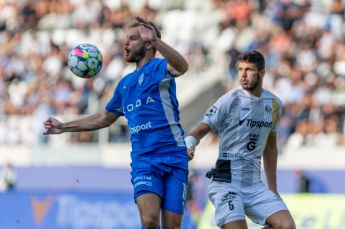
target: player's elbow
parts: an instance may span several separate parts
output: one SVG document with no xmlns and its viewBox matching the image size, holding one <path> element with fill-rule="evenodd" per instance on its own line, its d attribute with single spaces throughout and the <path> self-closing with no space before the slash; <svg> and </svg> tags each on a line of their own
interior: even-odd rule
<svg viewBox="0 0 345 229">
<path fill-rule="evenodd" d="M 185 58 L 181 58 L 178 63 L 177 66 L 178 64 L 178 69 L 177 69 L 181 74 L 181 75 L 188 71 L 188 63 L 186 59 Z"/>
<path fill-rule="evenodd" d="M 104 112 L 102 112 L 99 116 L 98 122 L 101 129 L 102 128 L 108 127 L 117 120 L 118 116 L 117 116 L 110 112 L 106 111 Z"/>
<path fill-rule="evenodd" d="M 175 68 L 175 74 L 176 76 L 180 76 L 187 72 L 188 70 L 188 64 L 186 64 L 188 63 L 184 64 L 180 66 L 177 68 Z"/>
<path fill-rule="evenodd" d="M 181 75 L 187 72 L 188 71 L 188 67 L 189 67 L 187 62 L 185 62 L 181 67 L 180 71 Z"/>
</svg>

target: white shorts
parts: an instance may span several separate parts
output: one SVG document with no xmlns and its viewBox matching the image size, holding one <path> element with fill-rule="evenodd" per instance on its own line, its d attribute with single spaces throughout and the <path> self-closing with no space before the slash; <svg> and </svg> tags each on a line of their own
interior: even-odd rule
<svg viewBox="0 0 345 229">
<path fill-rule="evenodd" d="M 288 210 L 288 208 L 280 197 L 271 191 L 262 183 L 257 183 L 247 187 L 242 187 L 240 188 L 230 183 L 223 182 L 211 181 L 208 188 L 209 198 L 215 207 L 215 220 L 218 227 L 231 222 L 239 220 L 245 220 L 246 215 L 255 223 L 265 226 L 267 218 L 276 212 L 283 210 Z"/>
</svg>

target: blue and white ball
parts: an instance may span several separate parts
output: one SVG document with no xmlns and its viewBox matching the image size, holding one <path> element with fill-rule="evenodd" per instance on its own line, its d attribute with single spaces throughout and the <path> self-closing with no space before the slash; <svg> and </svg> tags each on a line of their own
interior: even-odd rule
<svg viewBox="0 0 345 229">
<path fill-rule="evenodd" d="M 94 45 L 85 43 L 78 45 L 71 50 L 69 54 L 68 61 L 68 65 L 72 72 L 77 76 L 81 78 L 85 78 L 86 79 L 94 77 L 99 73 L 102 67 L 103 60 L 102 55 L 98 48 Z"/>
</svg>

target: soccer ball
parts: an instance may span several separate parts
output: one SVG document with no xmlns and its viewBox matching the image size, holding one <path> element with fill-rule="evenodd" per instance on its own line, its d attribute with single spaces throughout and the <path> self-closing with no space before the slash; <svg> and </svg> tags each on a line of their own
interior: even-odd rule
<svg viewBox="0 0 345 229">
<path fill-rule="evenodd" d="M 69 54 L 68 61 L 68 65 L 72 72 L 77 76 L 81 78 L 91 78 L 95 76 L 100 72 L 102 66 L 103 58 L 102 60 L 102 55 L 98 48 L 95 46 L 91 44 L 84 43 L 78 45 L 71 50 Z"/>
</svg>

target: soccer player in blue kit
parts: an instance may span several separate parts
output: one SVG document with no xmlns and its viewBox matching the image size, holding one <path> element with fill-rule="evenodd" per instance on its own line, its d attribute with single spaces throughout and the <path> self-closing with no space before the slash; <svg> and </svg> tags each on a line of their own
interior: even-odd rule
<svg viewBox="0 0 345 229">
<path fill-rule="evenodd" d="M 185 73 L 189 67 L 186 60 L 175 50 L 160 39 L 161 35 L 155 25 L 140 18 L 137 19 L 125 29 L 124 56 L 127 62 L 136 63 L 136 69 L 120 80 L 111 99 L 106 106 L 104 110 L 81 119 L 63 123 L 54 118 L 49 118 L 44 122 L 45 134 L 60 134 L 64 132 L 70 132 L 89 131 L 107 127 L 113 123 L 121 116 L 125 116 L 128 121 L 132 149 L 131 156 L 131 179 L 134 189 L 134 197 L 140 213 L 142 228 L 160 229 L 160 218 L 162 218 L 162 227 L 167 229 L 180 228 L 187 188 L 188 164 L 188 155 L 184 140 L 184 132 L 179 122 L 178 102 L 176 96 L 176 89 L 175 78 Z M 164 58 L 154 58 L 157 49 Z"/>
</svg>

